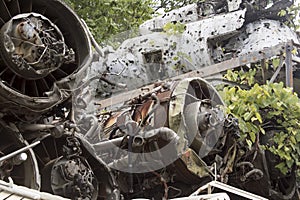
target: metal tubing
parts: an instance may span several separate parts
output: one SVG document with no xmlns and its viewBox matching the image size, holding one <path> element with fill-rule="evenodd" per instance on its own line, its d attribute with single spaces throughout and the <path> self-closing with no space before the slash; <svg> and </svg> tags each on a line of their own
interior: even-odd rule
<svg viewBox="0 0 300 200">
<path fill-rule="evenodd" d="M 256 174 L 260 176 L 260 178 L 259 179 L 263 177 L 264 174 L 263 173 L 260 169 L 254 169 L 250 171 L 240 178 L 240 180 L 244 182 L 251 176 Z M 255 180 L 257 180 L 256 178 Z"/>
<path fill-rule="evenodd" d="M 119 147 L 119 146 L 123 140 L 124 138 L 125 137 L 122 137 L 118 138 L 105 141 L 102 141 L 93 145 L 93 146 L 96 152 L 97 151 L 102 151 L 110 149 L 117 147 Z"/>
<path fill-rule="evenodd" d="M 144 138 L 138 135 L 136 136 L 134 136 L 133 141 L 133 146 L 135 147 L 139 147 L 143 146 L 145 142 Z"/>
<path fill-rule="evenodd" d="M 85 119 L 90 119 L 90 123 L 92 124 L 90 127 L 90 128 L 87 133 L 86 133 L 84 137 L 88 139 L 92 138 L 92 137 L 95 133 L 98 127 L 98 119 L 93 115 L 87 115 Z"/>
<path fill-rule="evenodd" d="M 145 132 L 145 133 L 141 135 L 144 136 L 145 141 L 147 141 L 156 138 L 160 138 L 168 142 L 173 142 L 171 143 L 177 144 L 179 139 L 179 136 L 174 131 L 170 129 L 165 127 L 162 127 L 160 128 Z M 108 164 L 108 166 L 113 168 L 115 166 L 124 166 L 123 170 L 128 169 L 129 161 L 129 153 L 128 155 L 114 161 Z M 145 159 L 142 163 L 141 162 L 139 167 L 144 166 L 144 164 L 147 169 L 150 169 L 151 165 L 147 166 L 148 162 L 147 158 L 145 158 L 146 160 Z M 131 157 L 131 161 L 136 161 L 138 154 L 135 153 L 130 155 Z M 105 144 L 105 147 L 101 142 L 97 144 L 97 148 L 101 147 L 102 149 L 103 147 L 105 148 L 107 144 Z M 159 151 L 155 151 L 156 155 L 161 153 Z M 108 143 L 108 145 L 115 145 L 112 143 Z M 128 172 L 130 172 L 131 169 L 129 168 Z M 151 159 L 151 161 L 153 165 L 153 161 Z M 109 140 L 108 142 L 109 142 L 113 140 Z M 116 140 L 118 139 L 113 139 Z"/>
<path fill-rule="evenodd" d="M 40 142 L 41 141 L 37 141 L 33 143 L 20 149 L 9 154 L 0 158 L 0 163 L 1 163 L 6 160 L 11 158 L 27 150 L 32 148 L 33 147 L 37 146 Z"/>
<path fill-rule="evenodd" d="M 84 26 L 87 32 L 89 37 L 90 37 L 92 43 L 97 53 L 102 57 L 104 56 L 104 52 L 103 51 L 96 41 L 91 32 L 89 29 L 89 28 L 86 23 L 83 19 L 81 19 L 82 23 Z"/>
<path fill-rule="evenodd" d="M 24 131 L 41 131 L 43 130 L 55 128 L 55 125 L 49 124 L 31 124 L 29 125 L 25 125 L 20 127 L 20 129 L 22 129 Z"/>
</svg>

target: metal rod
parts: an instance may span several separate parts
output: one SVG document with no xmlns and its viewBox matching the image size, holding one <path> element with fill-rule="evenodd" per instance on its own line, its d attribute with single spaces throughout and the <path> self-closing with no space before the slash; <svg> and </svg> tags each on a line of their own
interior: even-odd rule
<svg viewBox="0 0 300 200">
<path fill-rule="evenodd" d="M 33 143 L 20 149 L 9 154 L 0 158 L 0 163 L 1 163 L 6 160 L 11 158 L 29 149 L 36 146 L 41 142 L 39 141 L 37 141 Z"/>
<path fill-rule="evenodd" d="M 132 150 L 133 138 L 135 134 L 135 131 L 132 125 L 132 123 L 129 123 L 125 124 L 125 125 L 129 135 L 128 146 L 128 160 L 129 176 L 129 192 L 132 193 L 134 192 L 133 187 L 133 167 Z"/>
<path fill-rule="evenodd" d="M 262 72 L 262 76 L 263 82 L 265 85 L 266 81 L 266 70 L 267 72 L 266 65 L 266 59 L 262 59 L 261 62 Z"/>
<path fill-rule="evenodd" d="M 284 62 L 283 57 L 284 56 L 280 55 L 280 62 L 278 67 L 277 68 L 275 72 L 271 78 L 269 82 L 269 83 L 273 83 L 277 77 L 280 71 L 283 66 Z"/>
<path fill-rule="evenodd" d="M 214 178 L 216 182 L 217 180 L 217 163 L 215 161 L 214 166 L 214 175 L 215 177 Z"/>
<path fill-rule="evenodd" d="M 82 23 L 86 29 L 87 32 L 89 37 L 90 37 L 92 43 L 97 53 L 102 57 L 104 56 L 104 52 L 103 51 L 93 36 L 85 21 L 82 19 L 81 18 Z"/>
<path fill-rule="evenodd" d="M 132 193 L 134 192 L 133 185 L 134 184 L 133 181 L 133 165 L 132 152 L 133 136 L 129 136 L 128 147 L 128 160 L 129 176 L 129 192 Z"/>
<path fill-rule="evenodd" d="M 28 125 L 20 126 L 20 129 L 24 131 L 39 131 L 49 129 L 55 128 L 55 125 L 51 124 L 32 124 Z"/>
<path fill-rule="evenodd" d="M 291 53 L 293 46 L 291 44 L 287 43 L 286 48 L 286 57 L 285 61 L 286 69 L 286 86 L 289 87 L 293 88 L 293 75 L 292 58 L 292 51 Z"/>
<path fill-rule="evenodd" d="M 97 151 L 103 151 L 114 148 L 119 147 L 119 146 L 124 139 L 124 137 L 119 137 L 121 138 L 117 138 L 105 141 L 102 141 L 93 145 L 93 146 L 96 152 Z"/>
</svg>

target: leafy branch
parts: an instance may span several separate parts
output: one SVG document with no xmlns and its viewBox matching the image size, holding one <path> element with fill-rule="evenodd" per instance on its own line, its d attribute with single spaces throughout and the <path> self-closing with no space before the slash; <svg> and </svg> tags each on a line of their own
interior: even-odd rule
<svg viewBox="0 0 300 200">
<path fill-rule="evenodd" d="M 292 88 L 285 88 L 282 82 L 280 83 L 276 83 L 261 85 L 256 84 L 249 90 L 245 90 L 238 87 L 225 87 L 223 92 L 224 100 L 227 106 L 227 113 L 231 114 L 239 119 L 239 125 L 241 132 L 241 140 L 247 144 L 250 149 L 255 144 L 257 148 L 262 148 L 268 150 L 280 158 L 281 162 L 276 167 L 284 174 L 288 173 L 292 166 L 296 165 L 299 169 L 300 163 L 300 103 L 297 94 L 293 93 Z M 229 80 L 242 82 L 251 80 L 253 79 L 249 77 L 253 74 L 253 70 L 246 73 L 229 71 L 226 76 Z M 273 130 L 272 137 L 264 144 L 259 141 L 260 135 L 271 134 L 270 128 Z"/>
</svg>

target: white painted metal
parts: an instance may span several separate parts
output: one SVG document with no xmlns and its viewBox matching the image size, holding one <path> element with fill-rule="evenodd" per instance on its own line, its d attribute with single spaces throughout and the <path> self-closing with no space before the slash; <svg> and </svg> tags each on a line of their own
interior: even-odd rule
<svg viewBox="0 0 300 200">
<path fill-rule="evenodd" d="M 189 196 L 192 197 L 198 195 L 200 192 L 205 190 L 208 189 L 208 190 L 212 188 L 213 187 L 218 188 L 227 192 L 233 193 L 234 194 L 248 199 L 257 200 L 268 200 L 268 199 L 251 193 L 234 187 L 220 182 L 218 181 L 213 181 L 201 187 L 196 191 L 192 194 Z"/>
<path fill-rule="evenodd" d="M 69 200 L 69 199 L 58 196 L 32 189 L 27 188 L 27 187 L 15 185 L 12 181 L 12 179 L 11 178 L 9 183 L 8 183 L 4 181 L 0 180 L 0 199 L 19 200 L 23 199 L 36 200 Z"/>
</svg>

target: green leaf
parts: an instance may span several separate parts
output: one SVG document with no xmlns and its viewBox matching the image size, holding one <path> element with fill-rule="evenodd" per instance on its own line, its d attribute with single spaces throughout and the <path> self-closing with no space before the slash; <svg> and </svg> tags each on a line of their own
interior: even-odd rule
<svg viewBox="0 0 300 200">
<path fill-rule="evenodd" d="M 245 121 L 249 121 L 252 116 L 252 112 L 246 112 L 243 116 Z"/>
<path fill-rule="evenodd" d="M 231 110 L 232 110 L 236 107 L 234 106 L 236 105 L 232 104 L 227 107 Z"/>
<path fill-rule="evenodd" d="M 288 168 L 287 168 L 285 163 L 283 162 L 280 163 L 275 166 L 275 167 L 279 169 L 283 174 L 287 174 L 288 170 Z"/>
<path fill-rule="evenodd" d="M 257 112 L 256 111 L 255 115 L 258 121 L 261 123 L 263 122 L 262 119 L 261 115 Z"/>
<path fill-rule="evenodd" d="M 251 149 L 253 142 L 252 144 L 251 140 L 246 139 L 246 143 L 247 143 L 249 149 Z"/>
<path fill-rule="evenodd" d="M 256 140 L 256 133 L 252 132 L 249 133 L 251 141 L 254 143 Z"/>
<path fill-rule="evenodd" d="M 294 55 L 298 54 L 297 53 L 297 48 L 295 48 L 290 52 Z"/>
<path fill-rule="evenodd" d="M 255 117 L 252 117 L 251 119 L 251 123 L 252 122 L 259 120 Z"/>
<path fill-rule="evenodd" d="M 291 168 L 294 163 L 294 161 L 292 160 L 288 160 L 286 163 L 287 167 L 290 168 Z"/>
<path fill-rule="evenodd" d="M 280 10 L 278 14 L 281 18 L 282 17 L 286 15 L 287 14 L 286 10 Z"/>
<path fill-rule="evenodd" d="M 265 130 L 260 126 L 259 125 L 260 132 L 263 134 L 265 134 Z"/>
<path fill-rule="evenodd" d="M 279 65 L 280 63 L 280 59 L 279 58 L 275 58 L 273 59 L 272 60 L 272 65 L 275 70 Z"/>
<path fill-rule="evenodd" d="M 290 140 L 293 144 L 297 144 L 297 142 L 294 136 L 290 136 Z"/>
<path fill-rule="evenodd" d="M 295 137 L 297 142 L 300 142 L 300 134 L 298 130 L 298 133 Z"/>
</svg>

